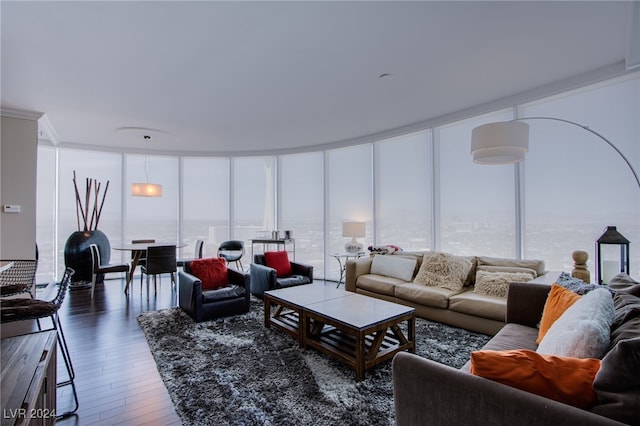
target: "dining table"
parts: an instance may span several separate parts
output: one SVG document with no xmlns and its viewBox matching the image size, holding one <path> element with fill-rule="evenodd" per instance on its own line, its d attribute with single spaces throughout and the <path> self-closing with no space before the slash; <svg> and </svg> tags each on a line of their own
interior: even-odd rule
<svg viewBox="0 0 640 426">
<path fill-rule="evenodd" d="M 111 247 L 113 250 L 124 251 L 131 251 L 132 255 L 130 271 L 128 275 L 126 285 L 124 290 L 125 294 L 128 294 L 129 286 L 133 279 L 134 273 L 140 260 L 144 255 L 149 247 L 156 246 L 161 246 L 174 245 L 178 248 L 182 248 L 188 245 L 185 243 L 165 242 L 155 242 L 133 243 L 126 243 Z"/>
</svg>

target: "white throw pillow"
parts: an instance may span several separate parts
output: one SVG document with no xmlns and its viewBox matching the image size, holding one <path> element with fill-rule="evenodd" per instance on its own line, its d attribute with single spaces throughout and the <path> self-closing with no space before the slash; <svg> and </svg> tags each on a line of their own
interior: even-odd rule
<svg viewBox="0 0 640 426">
<path fill-rule="evenodd" d="M 393 255 L 375 255 L 372 261 L 370 272 L 372 274 L 376 274 L 395 278 L 410 282 L 412 279 L 416 264 L 416 259 L 412 259 Z"/>
<path fill-rule="evenodd" d="M 614 318 L 614 307 L 611 293 L 603 287 L 592 291 L 583 296 L 564 312 L 552 325 L 540 343 L 537 352 L 542 354 L 583 358 L 596 358 L 601 359 L 610 344 L 610 327 Z"/>
</svg>

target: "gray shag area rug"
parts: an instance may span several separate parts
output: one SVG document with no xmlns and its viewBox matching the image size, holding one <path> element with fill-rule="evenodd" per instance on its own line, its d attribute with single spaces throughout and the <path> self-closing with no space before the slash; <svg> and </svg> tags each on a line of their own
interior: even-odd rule
<svg viewBox="0 0 640 426">
<path fill-rule="evenodd" d="M 139 315 L 138 320 L 145 334 L 159 371 L 179 415 L 185 425 L 394 425 L 394 418 L 391 360 L 367 371 L 363 381 L 357 382 L 353 370 L 312 349 L 304 350 L 299 348 L 295 339 L 272 328 L 264 328 L 263 302 L 252 298 L 250 313 L 197 324 L 179 308 L 175 308 L 146 312 Z M 471 352 L 479 349 L 489 340 L 488 336 L 417 318 L 416 326 L 416 353 L 421 356 L 457 368 L 468 362 Z"/>
</svg>

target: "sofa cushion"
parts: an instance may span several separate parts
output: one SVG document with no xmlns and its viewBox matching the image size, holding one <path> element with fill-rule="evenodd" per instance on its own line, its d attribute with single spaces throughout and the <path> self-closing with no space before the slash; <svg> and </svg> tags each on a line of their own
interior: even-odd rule
<svg viewBox="0 0 640 426">
<path fill-rule="evenodd" d="M 628 293 L 620 292 L 615 293 L 613 300 L 615 317 L 611 327 L 611 338 L 609 350 L 613 349 L 619 341 L 637 337 L 640 336 L 640 298 Z"/>
<path fill-rule="evenodd" d="M 578 300 L 580 299 L 580 296 L 563 287 L 556 284 L 553 284 L 549 293 L 543 309 L 542 317 L 540 323 L 538 336 L 536 343 L 540 343 L 549 329 L 558 318 L 572 305 Z"/>
<path fill-rule="evenodd" d="M 399 279 L 408 282 L 412 280 L 416 264 L 416 260 L 399 256 L 395 256 L 375 255 L 372 261 L 370 272 L 372 274 L 376 274 Z"/>
<path fill-rule="evenodd" d="M 634 295 L 640 297 L 640 282 L 636 281 L 627 274 L 625 273 L 620 273 L 613 277 L 610 281 L 608 287 L 613 289 L 617 291 L 621 291 L 633 294 Z"/>
<path fill-rule="evenodd" d="M 207 290 L 202 293 L 202 302 L 203 304 L 220 301 L 238 298 L 245 295 L 245 288 L 237 285 L 229 285 L 213 290 Z"/>
<path fill-rule="evenodd" d="M 308 276 L 300 275 L 292 275 L 280 278 L 276 278 L 276 286 L 279 288 L 285 288 L 310 283 L 311 281 Z"/>
<path fill-rule="evenodd" d="M 640 424 L 640 373 L 640 336 L 635 338 L 621 341 L 602 359 L 601 369 L 597 374 L 593 384 L 599 404 L 592 408 L 592 412 L 629 424 Z"/>
<path fill-rule="evenodd" d="M 418 284 L 410 283 L 395 286 L 395 296 L 400 299 L 427 306 L 444 309 L 448 307 L 450 297 L 458 293 L 459 292 L 440 287 L 429 287 Z"/>
<path fill-rule="evenodd" d="M 202 290 L 212 290 L 229 285 L 228 271 L 227 273 L 226 259 L 221 258 L 204 258 L 190 261 L 189 266 L 191 273 L 198 278 L 199 278 L 202 284 Z"/>
<path fill-rule="evenodd" d="M 438 252 L 425 254 L 419 270 L 413 282 L 427 286 L 441 287 L 456 291 L 462 289 L 473 263 L 464 257 Z"/>
<path fill-rule="evenodd" d="M 593 388 L 594 379 L 602 361 L 598 359 L 565 357 L 549 355 L 542 355 L 530 350 L 523 350 L 495 351 L 485 350 L 472 352 L 470 373 L 475 375 L 554 400 L 585 409 L 589 408 L 596 403 L 596 395 Z"/>
<path fill-rule="evenodd" d="M 535 270 L 530 268 L 517 267 L 513 266 L 496 266 L 484 265 L 477 268 L 477 272 L 483 271 L 486 272 L 492 272 L 496 273 L 500 272 L 511 273 L 524 273 L 532 276 L 532 279 L 537 277 Z"/>
<path fill-rule="evenodd" d="M 479 294 L 470 289 L 461 293 L 449 297 L 449 310 L 470 315 L 504 322 L 506 318 L 506 299 L 501 297 Z"/>
<path fill-rule="evenodd" d="M 546 272 L 544 261 L 540 260 L 513 259 L 489 257 L 484 256 L 480 256 L 477 260 L 477 266 L 479 269 L 485 266 L 490 266 L 511 267 L 528 269 L 535 271 L 536 277 L 542 275 Z"/>
<path fill-rule="evenodd" d="M 613 302 L 609 291 L 602 289 L 597 289 L 583 296 L 564 312 L 553 324 L 542 340 L 537 350 L 541 354 L 575 357 L 582 358 L 602 358 L 609 345 L 610 339 L 610 329 L 614 316 Z"/>
<path fill-rule="evenodd" d="M 513 323 L 507 323 L 493 338 L 483 346 L 482 350 L 491 350 L 498 351 L 516 349 L 525 349 L 534 350 L 538 347 L 535 342 L 537 335 L 537 329 L 519 324 Z M 470 371 L 471 359 L 459 370 L 467 373 Z"/>
<path fill-rule="evenodd" d="M 538 345 L 535 342 L 537 334 L 537 329 L 514 323 L 508 323 L 481 349 L 486 350 L 499 350 L 522 349 L 536 350 Z"/>
<path fill-rule="evenodd" d="M 404 284 L 407 282 L 400 279 L 373 274 L 366 274 L 358 277 L 356 284 L 356 288 L 361 288 L 375 293 L 393 296 L 395 292 L 395 287 L 400 284 Z"/>
<path fill-rule="evenodd" d="M 265 260 L 266 266 L 267 266 L 276 270 L 276 277 L 284 277 L 288 276 L 292 274 L 292 268 L 289 260 L 287 251 L 281 250 L 283 251 L 268 251 L 264 253 Z"/>
<path fill-rule="evenodd" d="M 535 277 L 534 272 L 517 272 L 495 271 L 477 270 L 476 279 L 474 290 L 477 294 L 482 294 L 507 298 L 508 289 L 511 282 L 525 282 L 529 281 Z"/>
</svg>

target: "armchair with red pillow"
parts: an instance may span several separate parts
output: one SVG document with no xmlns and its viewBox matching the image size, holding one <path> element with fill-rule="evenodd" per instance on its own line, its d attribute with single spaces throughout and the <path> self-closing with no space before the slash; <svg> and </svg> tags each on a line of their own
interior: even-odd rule
<svg viewBox="0 0 640 426">
<path fill-rule="evenodd" d="M 268 251 L 263 254 L 254 254 L 254 262 L 250 265 L 251 287 L 251 294 L 261 299 L 265 291 L 270 290 L 308 284 L 313 282 L 313 266 L 301 263 L 290 261 L 288 257 L 288 252 L 284 251 Z"/>
<path fill-rule="evenodd" d="M 197 322 L 200 322 L 220 317 L 245 313 L 249 311 L 250 303 L 250 274 L 227 268 L 225 258 L 206 258 L 185 262 L 183 271 L 179 272 L 178 288 L 179 306 Z"/>
</svg>

